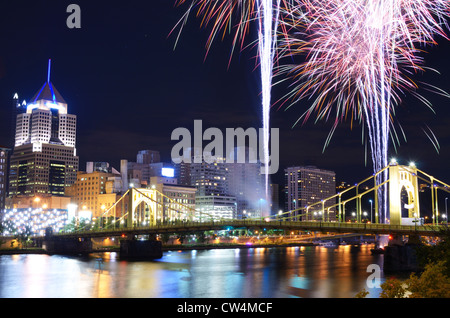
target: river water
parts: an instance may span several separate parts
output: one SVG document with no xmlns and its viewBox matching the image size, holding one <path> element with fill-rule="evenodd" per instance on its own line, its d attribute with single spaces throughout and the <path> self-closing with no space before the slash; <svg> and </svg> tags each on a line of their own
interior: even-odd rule
<svg viewBox="0 0 450 318">
<path fill-rule="evenodd" d="M 367 285 L 369 276 L 373 273 L 366 270 L 371 263 L 382 267 L 384 255 L 371 255 L 370 251 L 371 245 L 363 245 L 356 247 L 342 245 L 336 248 L 314 246 L 298 247 L 223 249 L 179 251 L 165 251 L 162 259 L 151 261 L 121 261 L 116 253 L 92 254 L 88 257 L 71 257 L 55 255 L 0 255 L 0 298 L 7 298 L 201 298 L 289 298 L 293 297 L 312 298 L 350 298 L 363 289 L 369 291 L 368 297 L 377 297 L 382 289 Z M 381 283 L 386 279 L 381 271 Z"/>
</svg>

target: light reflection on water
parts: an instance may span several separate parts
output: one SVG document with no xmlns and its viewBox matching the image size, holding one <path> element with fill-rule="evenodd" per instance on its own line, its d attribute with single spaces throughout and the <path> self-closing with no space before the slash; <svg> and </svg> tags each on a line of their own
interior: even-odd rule
<svg viewBox="0 0 450 318">
<path fill-rule="evenodd" d="M 153 298 L 178 297 L 195 298 L 201 297 L 246 298 L 254 297 L 265 298 L 312 297 L 325 298 L 352 297 L 364 288 L 370 292 L 369 297 L 377 297 L 381 289 L 367 287 L 366 280 L 371 273 L 365 272 L 369 264 L 382 265 L 382 255 L 370 255 L 370 245 L 362 245 L 361 247 L 341 246 L 337 248 L 315 247 L 261 248 L 237 249 L 221 249 L 165 252 L 162 259 L 153 261 L 138 261 L 134 262 L 119 260 L 117 253 L 104 253 L 84 258 L 41 255 L 0 255 L 0 297 L 4 298 L 27 297 L 51 298 L 62 297 L 103 298 L 110 297 L 131 298 L 142 297 Z"/>
</svg>

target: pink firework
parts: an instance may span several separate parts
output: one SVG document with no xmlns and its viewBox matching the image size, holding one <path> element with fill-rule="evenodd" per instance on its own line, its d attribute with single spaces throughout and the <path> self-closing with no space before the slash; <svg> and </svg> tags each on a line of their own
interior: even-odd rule
<svg viewBox="0 0 450 318">
<path fill-rule="evenodd" d="M 435 39 L 438 35 L 445 37 L 445 31 L 448 27 L 446 20 L 450 12 L 450 1 L 402 0 L 294 0 L 282 11 L 284 27 L 290 31 L 280 37 L 281 56 L 296 60 L 300 55 L 304 59 L 297 64 L 293 63 L 279 66 L 280 75 L 287 75 L 293 79 L 292 87 L 286 98 L 294 103 L 305 98 L 313 98 L 312 104 L 301 118 L 305 121 L 315 113 L 318 119 L 335 120 L 326 145 L 338 124 L 349 117 L 357 120 L 366 125 L 370 142 L 374 173 L 388 165 L 388 150 L 390 130 L 395 112 L 395 106 L 401 102 L 401 97 L 405 92 L 409 92 L 426 102 L 416 91 L 417 85 L 411 78 L 412 74 L 423 71 L 424 62 L 419 53 L 425 46 L 436 44 Z"/>
</svg>

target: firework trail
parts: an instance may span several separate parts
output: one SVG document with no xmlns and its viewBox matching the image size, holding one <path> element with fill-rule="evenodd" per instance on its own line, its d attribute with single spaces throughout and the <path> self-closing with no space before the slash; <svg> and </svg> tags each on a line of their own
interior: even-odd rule
<svg viewBox="0 0 450 318">
<path fill-rule="evenodd" d="M 272 0 L 257 0 L 258 6 L 259 7 L 258 14 L 259 27 L 258 32 L 258 43 L 261 73 L 262 95 L 263 119 L 263 135 L 265 174 L 265 190 L 266 200 L 268 203 L 269 197 L 269 179 L 268 181 L 269 173 L 269 146 L 268 148 L 269 140 L 270 112 L 271 104 L 271 95 L 273 68 L 276 48 L 276 32 L 278 21 L 280 2 L 280 0 L 278 0 L 274 10 Z"/>
<path fill-rule="evenodd" d="M 255 20 L 258 24 L 258 39 L 257 43 L 258 51 L 258 56 L 261 72 L 261 83 L 263 123 L 263 153 L 265 169 L 265 192 L 267 207 L 270 200 L 269 195 L 269 133 L 270 117 L 271 97 L 272 77 L 276 48 L 277 29 L 280 5 L 280 1 L 287 2 L 287 0 L 192 0 L 188 9 L 176 27 L 180 27 L 178 35 L 179 36 L 183 27 L 192 11 L 196 10 L 196 17 L 202 16 L 202 26 L 206 26 L 211 25 L 211 31 L 207 40 L 206 49 L 208 53 L 214 40 L 222 33 L 222 39 L 228 29 L 233 34 L 232 54 L 238 45 L 242 49 L 244 45 L 244 39 L 249 32 L 250 24 Z M 177 5 L 183 4 L 187 0 L 176 0 Z"/>
<path fill-rule="evenodd" d="M 423 101 L 427 101 L 416 92 L 417 84 L 411 79 L 411 75 L 423 71 L 424 60 L 418 55 L 426 45 L 436 44 L 434 37 L 439 36 L 445 37 L 444 29 L 448 28 L 446 21 L 450 11 L 450 1 L 438 0 L 334 0 L 330 1 L 310 0 L 293 0 L 290 4 L 282 9 L 282 23 L 289 32 L 284 32 L 280 38 L 280 58 L 288 58 L 292 60 L 303 58 L 300 62 L 281 65 L 278 70 L 279 74 L 293 78 L 291 89 L 285 97 L 294 103 L 304 98 L 313 98 L 312 105 L 299 120 L 305 121 L 315 113 L 318 119 L 335 120 L 325 145 L 328 144 L 333 133 L 339 123 L 350 117 L 352 122 L 356 120 L 366 127 L 371 149 L 374 173 L 388 165 L 388 154 L 389 136 L 395 141 L 395 132 L 393 118 L 395 114 L 395 106 L 401 102 L 401 95 L 408 91 Z M 380 187 L 379 196 L 380 221 L 385 223 L 388 216 L 386 187 Z M 387 179 L 387 172 L 379 176 L 377 181 L 379 185 Z"/>
<path fill-rule="evenodd" d="M 206 50 L 208 54 L 215 39 L 219 36 L 223 38 L 227 32 L 233 33 L 232 53 L 230 56 L 230 60 L 237 45 L 243 48 L 246 35 L 250 32 L 250 23 L 257 17 L 256 8 L 256 2 L 260 0 L 190 0 L 189 7 L 172 31 L 179 28 L 176 44 L 182 32 L 184 26 L 187 22 L 190 15 L 194 15 L 201 18 L 201 27 L 206 27 L 211 26 L 211 30 L 206 43 Z M 189 1 L 186 0 L 176 0 L 175 5 L 179 6 Z"/>
</svg>

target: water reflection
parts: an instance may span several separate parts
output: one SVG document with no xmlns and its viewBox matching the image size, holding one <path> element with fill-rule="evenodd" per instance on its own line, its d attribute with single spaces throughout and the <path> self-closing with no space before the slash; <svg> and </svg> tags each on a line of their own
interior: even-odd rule
<svg viewBox="0 0 450 318">
<path fill-rule="evenodd" d="M 266 298 L 291 297 L 352 297 L 366 287 L 366 281 L 369 275 L 366 271 L 368 264 L 382 264 L 382 255 L 370 255 L 370 246 L 363 246 L 356 248 L 349 246 L 341 246 L 337 248 L 315 247 L 224 249 L 165 252 L 163 258 L 155 261 L 133 262 L 120 260 L 116 253 L 93 254 L 86 258 L 40 255 L 0 255 L 0 297 L 74 297 L 93 298 L 119 297 L 123 298 L 146 297 L 154 298 L 203 297 L 245 298 L 256 297 Z M 380 290 L 370 289 L 370 296 L 377 297 Z"/>
</svg>

